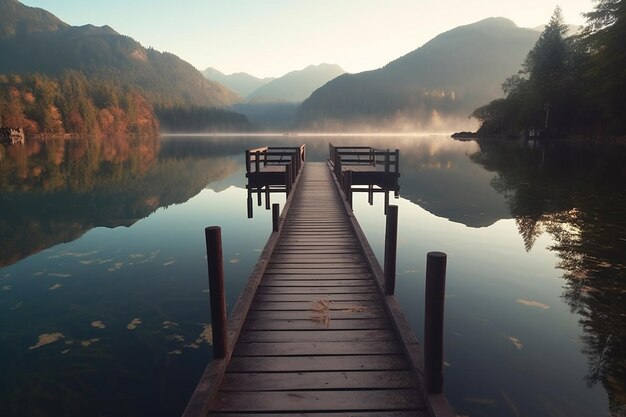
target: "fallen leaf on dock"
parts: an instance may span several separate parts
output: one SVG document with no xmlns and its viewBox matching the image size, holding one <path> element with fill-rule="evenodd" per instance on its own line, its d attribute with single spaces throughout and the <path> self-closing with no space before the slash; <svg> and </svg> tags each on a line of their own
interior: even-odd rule
<svg viewBox="0 0 626 417">
<path fill-rule="evenodd" d="M 29 347 L 29 350 L 31 350 L 50 344 L 55 342 L 59 340 L 65 336 L 61 333 L 59 332 L 55 332 L 53 333 L 45 333 L 38 336 L 38 340 L 36 344 L 32 346 Z"/>
<path fill-rule="evenodd" d="M 51 291 L 53 291 L 58 289 L 62 287 L 62 285 L 58 283 L 55 284 L 48 289 Z"/>
<path fill-rule="evenodd" d="M 178 326 L 178 323 L 170 321 L 163 321 L 162 325 L 164 329 L 167 329 Z"/>
<path fill-rule="evenodd" d="M 319 300 L 311 301 L 312 305 L 310 309 L 311 313 L 311 321 L 321 324 L 325 325 L 325 327 L 329 327 L 330 319 L 330 309 L 329 307 L 332 301 L 323 299 L 317 299 Z"/>
<path fill-rule="evenodd" d="M 173 350 L 167 353 L 170 355 L 181 355 L 182 353 L 182 351 L 180 350 Z"/>
</svg>

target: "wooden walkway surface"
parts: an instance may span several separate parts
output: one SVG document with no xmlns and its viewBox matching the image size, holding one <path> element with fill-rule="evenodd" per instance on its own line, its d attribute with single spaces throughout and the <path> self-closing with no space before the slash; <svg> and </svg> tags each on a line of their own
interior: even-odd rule
<svg viewBox="0 0 626 417">
<path fill-rule="evenodd" d="M 353 216 L 342 199 L 328 166 L 324 163 L 307 162 L 301 173 L 278 237 L 264 266 L 264 270 L 249 304 L 231 356 L 224 365 L 223 376 L 207 408 L 212 416 L 247 416 L 251 415 L 353 417 L 379 416 L 402 417 L 448 416 L 452 414 L 437 411 L 420 388 L 418 345 L 403 316 L 397 321 L 398 304 L 385 299 L 376 277 L 368 265 L 368 256 L 373 256 L 369 244 L 364 251 L 362 230 L 353 227 Z M 436 401 L 447 403 L 441 395 Z"/>
</svg>

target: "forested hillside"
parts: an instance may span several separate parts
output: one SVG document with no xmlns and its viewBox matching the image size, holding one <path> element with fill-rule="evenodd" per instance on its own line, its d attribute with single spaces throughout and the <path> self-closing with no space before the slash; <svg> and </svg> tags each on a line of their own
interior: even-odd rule
<svg viewBox="0 0 626 417">
<path fill-rule="evenodd" d="M 159 127 L 151 104 L 138 92 L 129 88 L 121 88 L 111 81 L 89 81 L 82 73 L 75 71 L 67 71 L 57 78 L 53 78 L 43 75 L 8 76 L 0 74 L 0 126 L 23 127 L 27 135 L 41 134 L 47 136 L 62 136 L 68 133 L 83 136 L 156 135 Z"/>
<path fill-rule="evenodd" d="M 4 74 L 0 84 L 0 114 L 2 125 L 21 126 L 29 133 L 61 134 L 65 133 L 107 135 L 121 132 L 142 133 L 158 130 L 152 107 L 167 108 L 224 108 L 238 100 L 238 96 L 218 83 L 207 80 L 191 65 L 172 54 L 144 47 L 133 39 L 119 34 L 108 26 L 98 27 L 87 25 L 78 27 L 70 26 L 43 9 L 24 6 L 16 0 L 0 0 L 0 74 Z"/>
<path fill-rule="evenodd" d="M 604 136 L 622 135 L 626 133 L 626 48 L 624 42 L 626 38 L 626 0 L 601 0 L 593 11 L 586 14 L 588 22 L 581 35 L 568 37 L 567 28 L 561 15 L 561 10 L 557 7 L 549 23 L 517 72 L 506 79 L 502 86 L 507 97 L 492 101 L 476 110 L 471 114 L 481 122 L 479 135 L 495 135 L 516 136 L 521 133 L 533 136 L 565 136 L 574 134 Z"/>
</svg>

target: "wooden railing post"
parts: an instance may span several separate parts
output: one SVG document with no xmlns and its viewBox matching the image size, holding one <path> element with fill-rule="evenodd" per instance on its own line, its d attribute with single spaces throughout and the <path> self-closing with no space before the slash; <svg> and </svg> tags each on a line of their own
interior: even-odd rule
<svg viewBox="0 0 626 417">
<path fill-rule="evenodd" d="M 385 173 L 389 173 L 390 167 L 390 151 L 388 148 L 385 153 L 384 159 L 385 167 Z"/>
<path fill-rule="evenodd" d="M 272 203 L 272 220 L 273 230 L 274 232 L 278 231 L 279 227 L 279 220 L 280 210 L 279 205 L 278 203 L 274 203 L 273 205 Z"/>
<path fill-rule="evenodd" d="M 258 151 L 255 152 L 255 157 L 254 161 L 255 165 L 255 172 L 257 172 L 257 174 L 260 170 L 260 152 Z"/>
<path fill-rule="evenodd" d="M 249 174 L 250 172 L 251 167 L 250 164 L 250 152 L 251 151 L 247 150 L 245 152 L 245 163 L 246 173 Z"/>
<path fill-rule="evenodd" d="M 288 165 L 285 165 L 285 174 L 286 190 L 286 194 L 289 195 L 291 191 L 293 179 L 292 178 L 292 172 L 290 164 L 286 164 Z"/>
<path fill-rule="evenodd" d="M 270 186 L 268 183 L 265 187 L 265 206 L 266 210 L 269 210 L 270 208 Z"/>
<path fill-rule="evenodd" d="M 217 226 L 205 227 L 205 234 L 208 268 L 211 316 L 214 358 L 225 358 L 227 351 L 226 305 L 224 279 L 223 260 L 221 234 L 221 228 Z"/>
<path fill-rule="evenodd" d="M 352 199 L 352 172 L 353 171 L 349 170 L 345 172 L 345 188 L 344 188 L 347 200 L 351 208 L 352 208 L 353 204 Z"/>
<path fill-rule="evenodd" d="M 429 394 L 439 394 L 443 392 L 443 337 L 445 282 L 447 255 L 441 252 L 429 252 L 427 256 L 425 299 L 425 327 L 424 346 L 425 368 L 426 387 Z"/>
<path fill-rule="evenodd" d="M 395 152 L 395 173 L 398 174 L 399 172 L 399 149 L 396 149 Z"/>
<path fill-rule="evenodd" d="M 397 246 L 398 211 L 398 206 L 394 205 L 390 205 L 386 217 L 385 243 L 384 262 L 384 289 L 386 295 L 394 295 L 395 286 L 396 270 Z"/>
</svg>

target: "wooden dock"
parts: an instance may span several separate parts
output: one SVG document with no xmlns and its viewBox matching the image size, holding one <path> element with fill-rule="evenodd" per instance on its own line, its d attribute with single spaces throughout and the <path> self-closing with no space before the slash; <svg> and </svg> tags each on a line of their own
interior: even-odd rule
<svg viewBox="0 0 626 417">
<path fill-rule="evenodd" d="M 329 163 L 305 163 L 294 184 L 281 216 L 278 231 L 273 232 L 248 283 L 229 318 L 223 358 L 214 359 L 207 367 L 184 413 L 184 417 L 265 415 L 270 416 L 360 417 L 383 416 L 396 417 L 455 416 L 442 393 L 426 394 L 420 347 L 395 298 L 384 295 L 382 270 L 351 210 Z"/>
</svg>

